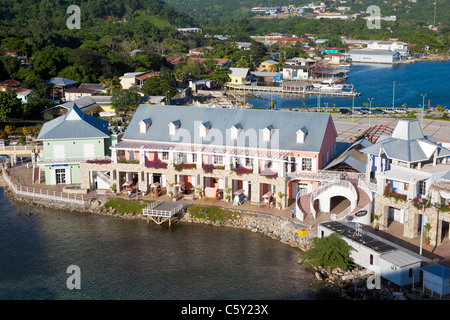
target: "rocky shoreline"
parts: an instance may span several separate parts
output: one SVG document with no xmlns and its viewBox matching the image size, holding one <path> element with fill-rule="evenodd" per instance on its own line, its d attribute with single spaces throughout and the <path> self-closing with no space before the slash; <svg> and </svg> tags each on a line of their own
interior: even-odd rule
<svg viewBox="0 0 450 320">
<path fill-rule="evenodd" d="M 368 289 L 367 284 L 368 277 L 372 275 L 365 270 L 357 268 L 351 271 L 344 271 L 338 268 L 333 270 L 326 267 L 318 267 L 312 268 L 308 267 L 314 274 L 317 280 L 323 283 L 323 288 L 330 296 L 340 300 L 422 300 L 431 298 L 417 289 L 405 290 L 387 281 L 381 280 L 381 289 Z M 231 210 L 236 212 L 232 219 L 220 221 L 211 221 L 207 219 L 195 218 L 186 212 L 178 221 L 182 223 L 196 223 L 214 226 L 238 228 L 260 233 L 280 242 L 301 250 L 299 254 L 299 264 L 305 263 L 302 258 L 301 251 L 306 251 L 309 246 L 309 240 L 315 235 L 311 233 L 308 237 L 302 237 L 298 234 L 299 228 L 293 221 L 270 214 L 260 213 L 245 213 L 239 210 Z M 33 199 L 18 197 L 6 189 L 8 193 L 15 201 L 38 207 L 44 207 L 74 212 L 81 212 L 128 219 L 139 219 L 147 221 L 147 217 L 137 214 L 121 213 L 112 208 L 103 208 L 103 201 L 94 201 L 89 208 L 81 208 L 52 201 L 40 201 Z"/>
</svg>

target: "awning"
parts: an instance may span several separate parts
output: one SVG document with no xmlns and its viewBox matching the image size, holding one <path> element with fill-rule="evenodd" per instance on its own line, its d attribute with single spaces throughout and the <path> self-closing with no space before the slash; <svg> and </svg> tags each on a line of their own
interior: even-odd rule
<svg viewBox="0 0 450 320">
<path fill-rule="evenodd" d="M 261 197 L 266 198 L 268 198 L 273 197 L 273 193 L 272 192 L 268 192 Z"/>
</svg>

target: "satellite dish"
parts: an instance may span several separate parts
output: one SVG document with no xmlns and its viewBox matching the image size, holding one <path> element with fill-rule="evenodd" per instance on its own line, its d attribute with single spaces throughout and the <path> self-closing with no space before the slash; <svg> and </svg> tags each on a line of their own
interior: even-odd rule
<svg viewBox="0 0 450 320">
<path fill-rule="evenodd" d="M 338 220 L 337 219 L 337 215 L 335 214 L 331 214 L 330 218 L 334 221 Z"/>
</svg>

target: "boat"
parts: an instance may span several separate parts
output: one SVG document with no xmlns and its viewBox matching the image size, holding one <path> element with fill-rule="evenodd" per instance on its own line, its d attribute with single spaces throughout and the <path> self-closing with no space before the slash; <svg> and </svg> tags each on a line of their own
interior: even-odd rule
<svg viewBox="0 0 450 320">
<path fill-rule="evenodd" d="M 333 92 L 343 91 L 344 86 L 339 84 L 336 84 L 333 79 L 327 79 L 318 84 L 313 84 L 313 88 L 320 91 Z"/>
</svg>

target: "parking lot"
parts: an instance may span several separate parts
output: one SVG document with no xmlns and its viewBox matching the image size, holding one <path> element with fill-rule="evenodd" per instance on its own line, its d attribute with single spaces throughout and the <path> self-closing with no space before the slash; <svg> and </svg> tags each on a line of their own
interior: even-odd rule
<svg viewBox="0 0 450 320">
<path fill-rule="evenodd" d="M 396 125 L 399 119 L 404 118 L 404 115 L 391 116 L 389 115 L 365 114 L 361 115 L 355 114 L 348 114 L 344 115 L 342 114 L 332 113 L 333 119 L 338 135 L 338 141 L 348 142 L 352 142 L 356 136 L 360 135 L 371 126 L 381 125 L 388 126 L 393 129 Z M 432 141 L 439 142 L 450 148 L 450 122 L 442 120 L 423 119 L 423 130 L 425 135 L 430 137 Z M 415 120 L 422 121 L 420 112 Z"/>
</svg>

